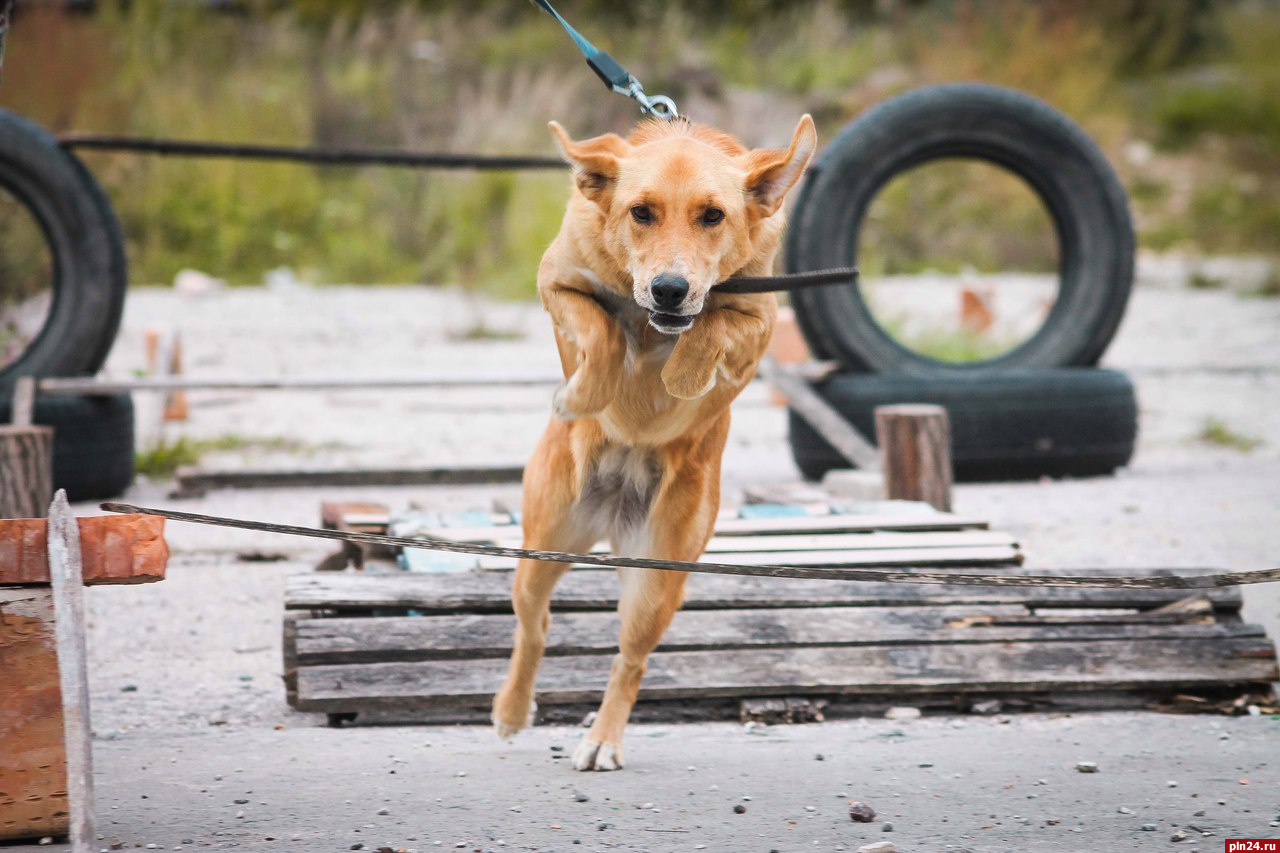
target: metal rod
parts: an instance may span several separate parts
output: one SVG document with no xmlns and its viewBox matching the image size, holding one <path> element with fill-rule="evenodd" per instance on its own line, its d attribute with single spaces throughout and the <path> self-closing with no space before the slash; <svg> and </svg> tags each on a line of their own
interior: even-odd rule
<svg viewBox="0 0 1280 853">
<path fill-rule="evenodd" d="M 891 569 L 802 567 L 792 566 L 745 566 L 707 562 L 670 561 L 645 558 L 594 555 L 492 546 L 433 539 L 421 539 L 285 525 L 109 502 L 101 504 L 103 511 L 152 515 L 179 521 L 316 538 L 396 547 L 599 566 L 609 568 L 621 567 L 765 577 L 969 586 L 1099 588 L 1196 590 L 1280 582 L 1280 568 L 1249 571 L 1176 576 L 1057 576 L 957 573 Z"/>
</svg>

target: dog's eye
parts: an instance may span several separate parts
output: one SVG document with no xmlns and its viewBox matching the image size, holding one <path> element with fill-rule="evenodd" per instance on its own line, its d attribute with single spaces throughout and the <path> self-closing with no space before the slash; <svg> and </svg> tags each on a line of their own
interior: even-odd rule
<svg viewBox="0 0 1280 853">
<path fill-rule="evenodd" d="M 630 208 L 631 215 L 636 222 L 646 224 L 652 222 L 652 213 L 650 209 L 647 205 L 637 205 Z"/>
<path fill-rule="evenodd" d="M 725 215 L 723 211 L 717 208 L 711 207 L 704 212 L 701 220 L 703 224 L 708 226 L 715 225 L 722 221 Z"/>
</svg>

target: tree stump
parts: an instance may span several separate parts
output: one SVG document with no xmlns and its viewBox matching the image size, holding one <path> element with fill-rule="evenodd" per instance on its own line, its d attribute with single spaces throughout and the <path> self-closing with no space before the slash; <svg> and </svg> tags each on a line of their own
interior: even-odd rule
<svg viewBox="0 0 1280 853">
<path fill-rule="evenodd" d="M 875 412 L 876 430 L 887 499 L 925 501 L 941 511 L 951 511 L 951 489 L 953 478 L 949 419 L 945 408 L 935 405 L 909 404 L 876 407 Z"/>
<path fill-rule="evenodd" d="M 49 427 L 0 425 L 0 518 L 44 518 L 53 495 L 52 474 L 53 430 Z"/>
</svg>

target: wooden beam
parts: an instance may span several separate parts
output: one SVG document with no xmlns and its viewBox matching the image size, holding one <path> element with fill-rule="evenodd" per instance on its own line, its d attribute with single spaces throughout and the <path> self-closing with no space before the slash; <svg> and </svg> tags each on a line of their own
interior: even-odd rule
<svg viewBox="0 0 1280 853">
<path fill-rule="evenodd" d="M 164 537 L 164 520 L 155 516 L 124 515 L 87 517 L 76 519 L 81 546 L 83 576 L 88 584 L 127 584 L 159 581 L 164 578 L 169 552 Z M 48 523 L 44 518 L 0 519 L 0 585 L 49 584 L 51 579 L 47 553 Z"/>
<path fill-rule="evenodd" d="M 690 576 L 684 609 L 874 606 L 986 605 L 1018 604 L 1029 608 L 1151 609 L 1182 600 L 1187 594 L 1184 590 L 984 587 L 935 587 L 873 582 L 853 584 L 844 581 L 707 575 Z M 373 575 L 326 573 L 289 576 L 284 600 L 286 609 L 354 611 L 409 609 L 431 613 L 460 612 L 511 613 L 510 576 L 504 573 L 456 572 L 444 574 L 411 574 Z M 618 604 L 619 584 L 608 572 L 572 571 L 559 580 L 552 603 L 553 611 L 584 610 L 615 610 Z M 1208 590 L 1204 594 L 1220 613 L 1239 611 L 1242 599 L 1239 588 Z M 1013 577 L 1027 570 L 1009 569 L 1004 573 Z M 1143 574 L 1162 574 L 1167 570 L 1145 570 Z"/>
<path fill-rule="evenodd" d="M 44 516 L 53 494 L 52 479 L 53 432 L 51 428 L 43 426 L 0 425 L 0 518 L 39 518 Z"/>
<path fill-rule="evenodd" d="M 864 470 L 878 470 L 881 459 L 874 446 L 843 416 L 812 390 L 808 383 L 789 369 L 779 364 L 767 355 L 760 363 L 759 372 L 786 400 L 789 406 L 808 423 L 834 448 L 855 467 Z"/>
<path fill-rule="evenodd" d="M 94 830 L 94 798 L 90 712 L 87 673 L 83 576 L 78 525 L 67 501 L 65 491 L 59 489 L 49 510 L 48 560 L 54 603 L 59 675 L 62 701 L 67 764 L 67 786 L 70 821 L 69 831 L 72 853 L 93 853 L 97 848 Z"/>
<path fill-rule="evenodd" d="M 1115 614 L 1106 619 L 1045 620 L 1016 605 L 980 607 L 928 606 L 911 608 L 843 607 L 817 611 L 811 608 L 680 611 L 660 641 L 659 652 L 826 646 L 912 646 L 937 643 L 948 644 L 1027 642 L 1048 643 L 1111 640 L 1116 642 L 1164 639 L 1197 639 L 1265 636 L 1261 626 L 1232 621 L 1202 623 L 1193 620 L 1151 619 L 1140 614 Z M 516 620 L 511 614 L 296 619 L 292 639 L 294 660 L 301 666 L 394 662 L 459 658 L 510 657 Z M 558 613 L 552 621 L 545 649 L 548 656 L 616 653 L 620 624 L 616 612 Z"/>
<path fill-rule="evenodd" d="M 1045 644 L 1026 642 L 901 646 L 821 647 L 719 651 L 658 652 L 650 656 L 640 691 L 640 700 L 784 695 L 909 696 L 1097 690 L 1162 690 L 1231 685 L 1264 685 L 1277 678 L 1275 647 L 1264 637 L 1123 641 L 1082 641 Z M 298 710 L 333 712 L 487 705 L 506 674 L 508 662 L 501 658 L 303 667 L 297 671 Z M 539 669 L 537 699 L 540 705 L 598 700 L 609 677 L 610 655 L 574 655 L 546 658 Z"/>
<path fill-rule="evenodd" d="M 950 512 L 953 475 L 949 418 L 945 407 L 934 405 L 907 404 L 876 407 L 874 411 L 877 439 L 887 498 L 924 501 L 944 512 Z"/>
<path fill-rule="evenodd" d="M 37 383 L 34 377 L 24 376 L 18 378 L 15 383 L 12 401 L 11 419 L 13 426 L 24 427 L 31 426 L 34 422 L 34 412 Z"/>
</svg>

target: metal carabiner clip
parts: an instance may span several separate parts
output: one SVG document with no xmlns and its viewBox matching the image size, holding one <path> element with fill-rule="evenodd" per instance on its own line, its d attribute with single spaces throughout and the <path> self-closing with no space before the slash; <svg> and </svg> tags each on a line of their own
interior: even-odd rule
<svg viewBox="0 0 1280 853">
<path fill-rule="evenodd" d="M 666 121 L 670 121 L 681 117 L 673 98 L 663 95 L 650 96 L 645 93 L 640 83 L 634 76 L 630 76 L 628 88 L 614 87 L 615 91 L 628 96 L 639 103 L 644 114 Z"/>
</svg>

